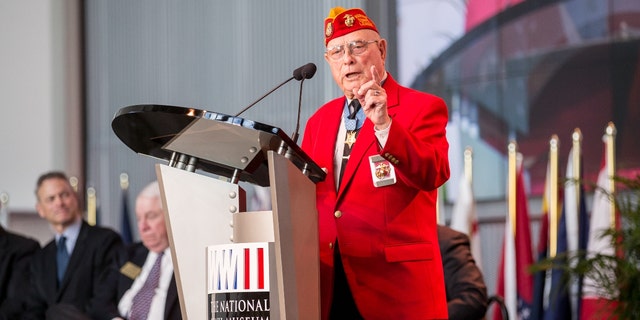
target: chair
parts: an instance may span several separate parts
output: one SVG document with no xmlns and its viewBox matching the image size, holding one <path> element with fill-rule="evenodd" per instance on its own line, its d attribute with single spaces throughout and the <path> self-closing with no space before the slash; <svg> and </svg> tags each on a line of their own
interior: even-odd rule
<svg viewBox="0 0 640 320">
<path fill-rule="evenodd" d="M 498 295 L 493 295 L 489 297 L 487 310 L 489 310 L 491 306 L 492 303 L 497 303 L 499 308 L 501 312 L 502 318 L 504 320 L 509 320 L 509 315 L 503 297 L 502 297 Z"/>
</svg>

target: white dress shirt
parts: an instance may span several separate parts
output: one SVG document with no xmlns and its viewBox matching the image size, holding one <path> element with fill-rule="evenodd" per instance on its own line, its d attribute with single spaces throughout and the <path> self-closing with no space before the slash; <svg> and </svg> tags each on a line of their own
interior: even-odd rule
<svg viewBox="0 0 640 320">
<path fill-rule="evenodd" d="M 159 320 L 164 319 L 164 313 L 167 293 L 173 274 L 173 267 L 171 253 L 168 247 L 164 252 L 161 262 L 161 268 L 159 284 L 155 294 L 153 298 L 148 316 L 148 320 L 157 319 Z M 128 317 L 131 309 L 133 299 L 145 282 L 158 255 L 156 252 L 149 252 L 146 259 L 139 276 L 134 281 L 131 287 L 123 295 L 118 305 L 119 312 L 123 316 Z"/>
<path fill-rule="evenodd" d="M 344 149 L 344 144 L 345 138 L 347 131 L 346 129 L 344 117 L 342 118 L 336 140 L 334 158 L 334 165 L 335 169 L 334 176 L 336 183 L 336 189 L 339 189 L 338 181 L 340 181 L 340 174 L 342 170 L 342 160 Z M 390 126 L 382 130 L 376 130 L 374 127 L 374 133 L 377 139 L 380 146 L 385 147 L 390 129 Z M 348 106 L 351 101 L 348 98 L 346 103 Z"/>
</svg>

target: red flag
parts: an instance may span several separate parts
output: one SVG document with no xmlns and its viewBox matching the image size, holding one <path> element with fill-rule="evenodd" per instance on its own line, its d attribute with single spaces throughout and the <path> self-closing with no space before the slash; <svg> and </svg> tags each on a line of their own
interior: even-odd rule
<svg viewBox="0 0 640 320">
<path fill-rule="evenodd" d="M 602 236 L 603 232 L 611 227 L 611 201 L 610 196 L 612 191 L 610 185 L 610 178 L 607 170 L 606 141 L 605 144 L 605 152 L 597 182 L 597 188 L 594 194 L 587 248 L 587 254 L 597 253 L 612 256 L 616 254 L 610 238 Z M 581 319 L 610 319 L 615 308 L 615 303 L 605 290 L 598 285 L 598 280 L 592 278 L 587 275 L 583 280 L 583 291 L 581 306 Z M 612 278 L 616 275 L 611 274 Z"/>
<path fill-rule="evenodd" d="M 502 263 L 499 268 L 498 279 L 497 293 L 503 296 L 508 310 L 511 316 L 516 316 L 515 319 L 532 319 L 533 291 L 533 277 L 527 270 L 533 262 L 528 204 L 524 186 L 522 165 L 518 167 L 516 178 L 516 224 L 515 235 L 511 230 L 511 222 L 507 215 L 507 222 L 505 226 L 505 239 L 503 247 Z M 501 316 L 497 311 L 494 315 L 494 319 L 501 319 Z"/>
</svg>

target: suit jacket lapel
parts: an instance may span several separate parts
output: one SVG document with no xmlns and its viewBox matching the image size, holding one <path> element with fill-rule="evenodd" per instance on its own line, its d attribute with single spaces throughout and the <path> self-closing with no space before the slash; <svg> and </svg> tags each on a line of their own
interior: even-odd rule
<svg viewBox="0 0 640 320">
<path fill-rule="evenodd" d="M 175 279 L 175 275 L 173 275 L 170 284 L 168 288 L 167 293 L 165 304 L 165 309 L 164 316 L 165 314 L 165 319 L 169 319 L 168 318 L 171 313 L 171 309 L 172 311 L 176 307 L 179 302 L 178 300 L 177 287 Z"/>
<path fill-rule="evenodd" d="M 44 270 L 42 270 L 42 277 L 40 280 L 44 282 L 43 287 L 46 292 L 46 297 L 55 297 L 58 302 L 60 289 L 57 283 L 57 273 L 55 265 L 56 265 L 56 253 L 55 238 L 45 246 L 42 250 L 44 250 L 44 261 L 51 261 L 52 263 L 51 267 L 44 267 Z"/>
<path fill-rule="evenodd" d="M 347 98 L 345 98 L 334 100 L 334 101 L 330 108 L 330 110 L 324 117 L 321 124 L 322 130 L 321 135 L 327 135 L 324 137 L 320 137 L 316 142 L 318 145 L 317 149 L 321 151 L 315 153 L 316 160 L 314 159 L 317 163 L 328 164 L 330 169 L 325 181 L 334 193 L 335 193 L 337 181 L 334 180 L 336 169 L 334 161 L 334 158 L 336 147 L 337 136 L 342 117 L 344 105 Z"/>
</svg>

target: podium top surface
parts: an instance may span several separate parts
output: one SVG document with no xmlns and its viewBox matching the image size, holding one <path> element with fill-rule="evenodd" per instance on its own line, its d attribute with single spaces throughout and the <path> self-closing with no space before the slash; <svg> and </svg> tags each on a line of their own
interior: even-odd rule
<svg viewBox="0 0 640 320">
<path fill-rule="evenodd" d="M 119 139 L 135 152 L 168 161 L 175 161 L 175 157 L 180 154 L 196 158 L 195 169 L 230 178 L 235 174 L 239 181 L 243 181 L 262 186 L 269 186 L 269 178 L 267 158 L 267 151 L 271 150 L 283 154 L 288 159 L 315 183 L 324 180 L 326 174 L 298 145 L 294 143 L 288 135 L 279 128 L 242 118 L 195 108 L 163 105 L 133 105 L 119 109 L 112 122 L 112 129 Z"/>
</svg>

